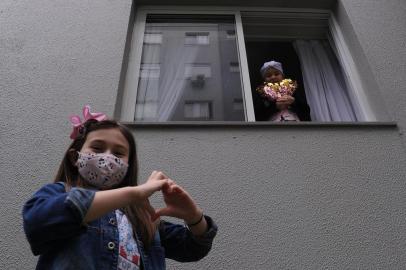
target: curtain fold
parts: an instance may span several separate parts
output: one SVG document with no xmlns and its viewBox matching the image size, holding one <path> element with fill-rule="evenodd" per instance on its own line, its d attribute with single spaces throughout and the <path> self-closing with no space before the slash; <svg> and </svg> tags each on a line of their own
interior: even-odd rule
<svg viewBox="0 0 406 270">
<path fill-rule="evenodd" d="M 198 48 L 185 48 L 184 43 L 184 37 L 179 35 L 179 31 L 169 36 L 165 41 L 165 46 L 159 44 L 144 44 L 141 66 L 145 66 L 143 73 L 145 77 L 139 82 L 137 102 L 147 104 L 142 108 L 149 108 L 137 111 L 137 119 L 155 119 L 162 122 L 169 121 L 172 117 L 183 94 L 185 86 L 188 81 L 185 77 L 185 63 L 194 63 L 198 52 Z M 147 31 L 151 33 L 160 33 L 169 31 L 170 27 L 158 27 L 148 26 Z M 155 103 L 154 110 L 146 106 Z"/>
<path fill-rule="evenodd" d="M 160 93 L 157 119 L 162 122 L 170 120 L 183 94 L 185 86 L 188 81 L 185 77 L 185 63 L 194 63 L 197 57 L 198 49 L 196 48 L 184 48 L 184 39 L 172 39 L 167 45 L 163 54 L 164 56 L 161 65 L 161 75 L 159 87 L 159 93 Z"/>
<path fill-rule="evenodd" d="M 293 44 L 300 60 L 307 101 L 311 109 L 311 117 L 312 121 L 356 121 L 360 118 L 354 109 L 354 106 L 357 106 L 355 100 L 350 98 L 348 89 L 340 66 L 327 41 L 315 40 L 296 40 Z"/>
</svg>

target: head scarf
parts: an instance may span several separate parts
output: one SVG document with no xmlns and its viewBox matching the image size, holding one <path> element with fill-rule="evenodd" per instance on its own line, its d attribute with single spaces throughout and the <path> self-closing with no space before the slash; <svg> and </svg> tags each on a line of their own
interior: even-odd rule
<svg viewBox="0 0 406 270">
<path fill-rule="evenodd" d="M 283 71 L 282 64 L 279 62 L 275 61 L 271 60 L 273 61 L 265 62 L 263 65 L 260 70 L 262 77 L 266 77 L 265 76 L 266 71 L 270 68 L 273 68 L 280 71 L 283 75 L 284 72 Z"/>
</svg>

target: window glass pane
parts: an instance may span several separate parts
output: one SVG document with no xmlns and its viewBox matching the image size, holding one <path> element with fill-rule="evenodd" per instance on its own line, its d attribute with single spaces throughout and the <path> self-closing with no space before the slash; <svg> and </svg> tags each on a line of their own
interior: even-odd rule
<svg viewBox="0 0 406 270">
<path fill-rule="evenodd" d="M 147 18 L 143 44 L 142 57 L 138 82 L 135 121 L 181 121 L 188 120 L 245 121 L 245 116 L 242 101 L 242 88 L 236 39 L 232 38 L 235 33 L 235 22 L 233 16 L 207 15 L 187 15 L 149 14 Z"/>
</svg>

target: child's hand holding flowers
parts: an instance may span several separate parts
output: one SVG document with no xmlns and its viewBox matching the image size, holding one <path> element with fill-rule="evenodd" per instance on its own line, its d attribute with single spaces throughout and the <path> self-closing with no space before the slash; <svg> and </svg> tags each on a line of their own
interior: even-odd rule
<svg viewBox="0 0 406 270">
<path fill-rule="evenodd" d="M 261 96 L 269 100 L 276 102 L 276 105 L 279 110 L 285 109 L 295 101 L 295 100 L 292 96 L 297 87 L 297 83 L 289 79 L 284 79 L 278 83 L 265 82 L 259 87 L 256 90 Z"/>
</svg>

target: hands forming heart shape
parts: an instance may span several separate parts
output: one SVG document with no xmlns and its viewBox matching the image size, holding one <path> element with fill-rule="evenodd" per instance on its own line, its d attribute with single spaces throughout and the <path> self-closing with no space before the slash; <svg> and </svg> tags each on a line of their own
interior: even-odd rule
<svg viewBox="0 0 406 270">
<path fill-rule="evenodd" d="M 158 171 L 153 171 L 146 182 L 147 183 L 137 186 L 143 190 L 141 195 L 146 201 L 145 205 L 153 220 L 155 220 L 161 216 L 168 216 L 183 219 L 188 224 L 198 221 L 202 214 L 202 210 L 197 206 L 195 202 L 186 190 L 185 190 L 163 173 Z M 148 198 L 157 191 L 162 191 L 163 196 L 166 206 L 156 210 L 148 203 Z"/>
</svg>

